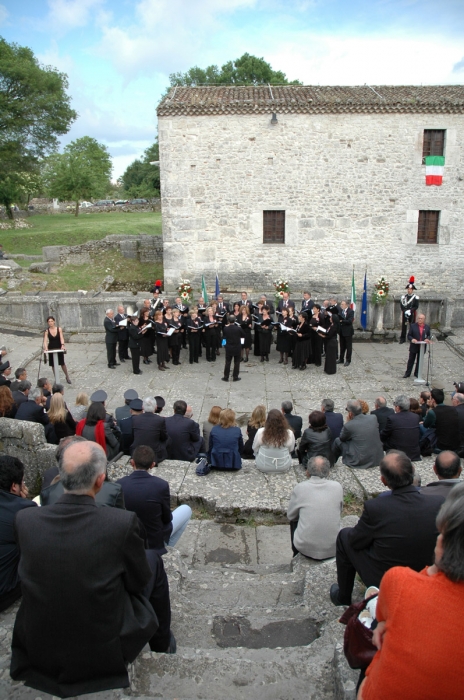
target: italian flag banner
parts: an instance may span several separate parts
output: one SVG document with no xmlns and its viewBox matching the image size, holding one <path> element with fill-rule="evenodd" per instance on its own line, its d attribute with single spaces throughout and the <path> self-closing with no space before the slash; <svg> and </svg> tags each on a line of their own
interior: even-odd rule
<svg viewBox="0 0 464 700">
<path fill-rule="evenodd" d="M 444 166 L 444 156 L 425 156 L 426 174 L 426 185 L 434 185 L 438 186 L 442 185 Z"/>
<path fill-rule="evenodd" d="M 356 309 L 356 291 L 355 284 L 354 271 L 354 267 L 353 270 L 352 276 L 351 293 L 351 300 L 350 307 L 355 313 Z"/>
<path fill-rule="evenodd" d="M 204 300 L 205 303 L 208 304 L 208 296 L 204 277 L 202 274 L 202 286 L 201 284 L 202 290 L 202 296 Z"/>
</svg>

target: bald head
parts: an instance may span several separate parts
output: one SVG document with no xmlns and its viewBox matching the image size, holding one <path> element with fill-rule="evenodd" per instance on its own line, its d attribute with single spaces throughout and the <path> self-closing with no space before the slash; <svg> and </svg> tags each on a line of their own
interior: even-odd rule
<svg viewBox="0 0 464 700">
<path fill-rule="evenodd" d="M 97 443 L 89 441 L 83 442 L 72 442 L 61 454 L 59 464 L 60 477 L 64 490 L 79 495 L 95 495 L 100 489 L 105 477 L 107 460 L 105 452 Z"/>
<path fill-rule="evenodd" d="M 454 479 L 458 479 L 461 473 L 461 461 L 458 455 L 454 451 L 446 450 L 438 454 L 435 460 L 434 470 L 439 480 Z"/>
<path fill-rule="evenodd" d="M 398 450 L 389 450 L 380 463 L 380 470 L 382 483 L 392 490 L 411 485 L 414 479 L 414 468 L 412 463 L 408 456 L 403 452 Z"/>
</svg>

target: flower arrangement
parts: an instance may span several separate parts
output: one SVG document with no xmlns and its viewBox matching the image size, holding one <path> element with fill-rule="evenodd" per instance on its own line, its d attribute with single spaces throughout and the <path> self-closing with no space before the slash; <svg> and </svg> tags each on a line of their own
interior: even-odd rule
<svg viewBox="0 0 464 700">
<path fill-rule="evenodd" d="M 277 300 L 279 300 L 283 298 L 284 291 L 285 292 L 290 293 L 289 285 L 288 281 L 280 279 L 274 281 L 275 292 L 275 296 Z"/>
<path fill-rule="evenodd" d="M 179 283 L 178 290 L 178 294 L 182 300 L 182 301 L 187 302 L 191 301 L 193 293 L 193 289 L 191 285 L 189 280 L 185 279 L 181 279 Z"/>
<path fill-rule="evenodd" d="M 384 305 L 386 303 L 389 293 L 389 284 L 386 279 L 382 275 L 378 280 L 374 286 L 374 291 L 372 295 L 372 304 L 380 304 Z"/>
</svg>

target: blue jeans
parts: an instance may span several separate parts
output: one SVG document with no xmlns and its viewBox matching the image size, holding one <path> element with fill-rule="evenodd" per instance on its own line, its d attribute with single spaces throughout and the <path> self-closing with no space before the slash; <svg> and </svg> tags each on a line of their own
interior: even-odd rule
<svg viewBox="0 0 464 700">
<path fill-rule="evenodd" d="M 169 546 L 174 547 L 184 532 L 192 515 L 192 509 L 187 505 L 183 504 L 177 508 L 172 513 L 172 532 L 168 543 L 164 543 Z"/>
</svg>

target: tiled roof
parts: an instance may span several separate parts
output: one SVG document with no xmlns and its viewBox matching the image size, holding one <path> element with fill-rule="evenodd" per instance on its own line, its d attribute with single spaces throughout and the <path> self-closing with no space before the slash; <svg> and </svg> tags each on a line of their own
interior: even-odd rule
<svg viewBox="0 0 464 700">
<path fill-rule="evenodd" d="M 206 87 L 179 87 L 171 88 L 170 92 L 160 103 L 157 110 L 158 116 L 185 116 L 235 114 L 292 113 L 316 114 L 321 113 L 464 113 L 464 85 L 428 86 L 365 86 L 259 86 L 237 87 L 230 86 Z"/>
</svg>

